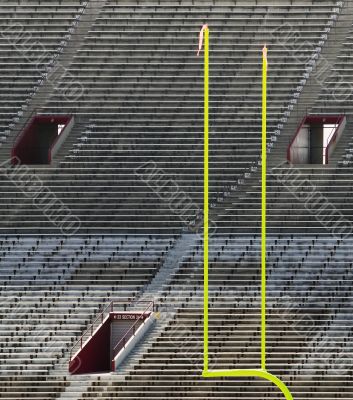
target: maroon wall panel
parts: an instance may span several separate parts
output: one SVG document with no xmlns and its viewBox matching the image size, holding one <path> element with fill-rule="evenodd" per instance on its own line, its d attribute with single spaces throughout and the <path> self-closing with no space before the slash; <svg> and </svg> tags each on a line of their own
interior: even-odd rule
<svg viewBox="0 0 353 400">
<path fill-rule="evenodd" d="M 110 349 L 110 319 L 108 318 L 98 331 L 86 344 L 76 357 L 69 363 L 69 372 L 72 374 L 78 374 L 100 372 L 108 372 L 111 370 Z"/>
<path fill-rule="evenodd" d="M 70 116 L 54 116 L 46 115 L 44 116 L 34 116 L 30 121 L 18 138 L 12 150 L 12 157 L 16 157 L 20 160 L 22 164 L 47 164 L 50 159 L 49 153 L 51 146 L 56 140 L 58 136 L 57 133 L 57 125 L 67 125 L 72 117 Z"/>
</svg>

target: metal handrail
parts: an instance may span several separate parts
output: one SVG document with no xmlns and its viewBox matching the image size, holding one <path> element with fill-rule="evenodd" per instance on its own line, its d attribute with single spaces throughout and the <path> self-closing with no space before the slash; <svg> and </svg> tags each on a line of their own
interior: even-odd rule
<svg viewBox="0 0 353 400">
<path fill-rule="evenodd" d="M 95 326 L 95 325 L 100 319 L 100 323 L 96 326 L 99 327 L 103 323 L 105 318 L 110 312 L 114 312 L 114 304 L 124 305 L 124 310 L 133 304 L 144 303 L 153 304 L 153 302 L 147 300 L 145 301 L 141 300 L 121 301 L 116 300 L 110 302 L 98 315 L 90 325 L 74 344 L 70 351 L 70 361 L 72 361 L 72 357 L 77 351 L 82 349 L 84 345 L 84 339 L 89 332 L 88 338 L 92 338 Z M 77 345 L 78 347 L 76 351 Z M 106 311 L 109 310 L 109 312 Z"/>
<path fill-rule="evenodd" d="M 72 359 L 72 355 L 74 354 L 74 350 L 79 343 L 80 345 L 79 349 L 82 349 L 83 345 L 83 340 L 87 333 L 87 332 L 91 332 L 90 337 L 94 336 L 93 335 L 93 328 L 95 323 L 100 319 L 101 319 L 100 326 L 103 322 L 105 317 L 104 316 L 105 312 L 110 308 L 113 308 L 113 302 L 110 302 L 96 318 L 86 330 L 74 344 L 71 349 L 70 352 L 70 362 Z"/>
<path fill-rule="evenodd" d="M 133 331 L 134 332 L 132 336 L 135 336 L 135 327 L 137 324 L 149 310 L 151 307 L 152 305 L 152 310 L 151 308 L 152 312 L 154 308 L 154 303 L 152 300 L 147 307 L 143 312 L 137 319 L 133 325 L 127 330 L 125 334 L 119 341 L 116 345 L 113 350 L 113 358 L 118 354 L 121 349 L 125 347 L 126 343 L 126 338 L 129 333 L 130 333 L 132 329 Z M 121 344 L 122 343 L 124 344 L 119 349 L 118 351 L 116 350 Z M 142 322 L 145 323 L 145 322 L 146 321 Z"/>
</svg>

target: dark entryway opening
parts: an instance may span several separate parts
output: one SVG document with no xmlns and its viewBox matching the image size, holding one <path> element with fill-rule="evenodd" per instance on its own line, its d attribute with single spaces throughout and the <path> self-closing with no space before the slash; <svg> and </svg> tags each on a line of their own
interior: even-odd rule
<svg viewBox="0 0 353 400">
<path fill-rule="evenodd" d="M 49 164 L 51 161 L 51 150 L 66 127 L 71 120 L 71 116 L 60 116 L 38 115 L 32 118 L 16 142 L 12 150 L 12 156 L 19 160 L 23 164 Z"/>
<path fill-rule="evenodd" d="M 323 164 L 324 137 L 324 124 L 321 122 L 317 123 L 313 123 L 309 125 L 309 164 Z"/>
<path fill-rule="evenodd" d="M 323 116 L 309 115 L 303 119 L 297 131 L 288 148 L 287 157 L 288 161 L 294 164 L 328 164 L 331 156 L 334 151 L 339 140 L 344 130 L 346 123 L 346 117 L 343 115 L 335 115 Z"/>
</svg>

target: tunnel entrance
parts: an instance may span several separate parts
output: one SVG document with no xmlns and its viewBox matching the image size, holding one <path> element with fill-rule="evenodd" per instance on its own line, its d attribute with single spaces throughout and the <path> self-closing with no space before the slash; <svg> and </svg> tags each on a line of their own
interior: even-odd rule
<svg viewBox="0 0 353 400">
<path fill-rule="evenodd" d="M 63 136 L 68 135 L 68 129 L 72 129 L 73 120 L 71 116 L 36 115 L 29 122 L 22 133 L 17 140 L 12 150 L 12 157 L 16 157 L 23 164 L 31 165 L 32 164 L 50 164 L 54 153 L 62 142 Z"/>
<path fill-rule="evenodd" d="M 294 164 L 328 164 L 331 156 L 334 151 L 339 140 L 345 128 L 346 122 L 346 117 L 341 115 L 323 116 L 317 116 L 311 115 L 305 117 L 301 123 L 291 143 L 288 148 L 287 157 L 288 161 Z"/>
</svg>

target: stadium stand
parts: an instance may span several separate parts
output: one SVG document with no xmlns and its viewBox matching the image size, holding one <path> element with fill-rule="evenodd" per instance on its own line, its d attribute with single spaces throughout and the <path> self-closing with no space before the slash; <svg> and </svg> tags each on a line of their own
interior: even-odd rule
<svg viewBox="0 0 353 400">
<path fill-rule="evenodd" d="M 325 369 L 323 365 L 316 369 L 321 360 L 318 351 L 324 335 L 317 332 L 329 330 L 336 333 L 340 331 L 339 325 L 348 318 L 350 284 L 345 284 L 350 273 L 345 264 L 349 255 L 347 248 L 338 246 L 329 239 L 318 239 L 312 236 L 310 251 L 301 264 L 294 262 L 302 252 L 307 250 L 308 239 L 273 238 L 268 244 L 275 249 L 269 256 L 270 270 L 271 315 L 269 319 L 271 355 L 269 361 L 271 368 L 290 381 L 295 398 L 302 398 L 303 382 L 308 393 L 317 393 L 319 398 L 323 391 L 334 393 L 341 381 L 332 369 L 335 363 Z M 152 332 L 146 350 L 133 360 L 136 364 L 133 370 L 122 369 L 121 374 L 104 377 L 93 377 L 91 388 L 82 398 L 132 398 L 155 398 L 172 396 L 176 398 L 195 397 L 206 398 L 210 396 L 230 398 L 258 398 L 258 389 L 266 393 L 263 398 L 276 398 L 273 389 L 260 383 L 248 387 L 241 381 L 220 381 L 212 382 L 200 380 L 202 357 L 202 295 L 200 285 L 202 279 L 202 254 L 195 249 L 193 256 L 181 267 L 161 303 L 174 304 L 170 299 L 184 297 L 183 303 L 162 336 L 157 337 Z M 212 316 L 211 343 L 213 367 L 259 367 L 259 334 L 258 330 L 259 288 L 252 284 L 258 280 L 259 271 L 257 259 L 259 255 L 259 241 L 254 238 L 242 241 L 235 237 L 224 240 L 220 238 L 215 240 L 213 253 L 215 260 L 212 264 L 212 274 L 217 275 L 217 289 L 215 283 L 211 302 Z M 341 305 L 332 304 L 337 301 L 336 293 L 347 289 L 346 295 L 340 299 Z M 322 261 L 336 247 L 332 259 L 322 268 Z M 237 288 L 238 298 L 227 296 L 227 292 L 233 294 L 232 288 Z M 282 291 L 288 295 L 283 301 L 278 294 Z M 317 375 L 318 381 L 311 382 L 312 374 Z M 332 306 L 339 312 L 331 313 Z M 194 277 L 190 279 L 190 271 L 194 272 Z M 335 268 L 335 279 L 331 278 Z M 237 260 L 237 268 L 232 267 Z M 308 318 L 303 325 L 303 317 Z M 126 378 L 126 371 L 131 372 Z"/>
<path fill-rule="evenodd" d="M 278 5 L 237 7 L 226 4 L 218 6 L 201 5 L 194 11 L 192 4 L 149 6 L 145 3 L 142 9 L 133 2 L 122 4 L 113 1 L 105 3 L 79 49 L 73 56 L 66 84 L 68 87 L 73 77 L 84 86 L 84 94 L 75 101 L 64 99 L 60 90 L 55 91 L 41 110 L 46 113 L 75 114 L 79 122 L 70 139 L 76 141 L 58 160 L 58 167 L 41 168 L 38 175 L 70 208 L 81 221 L 83 229 L 98 232 L 110 225 L 112 229 L 123 225 L 132 233 L 142 228 L 156 231 L 173 229 L 175 233 L 182 227 L 180 220 L 134 172 L 146 162 L 155 162 L 165 179 L 169 179 L 193 201 L 185 215 L 191 227 L 202 202 L 201 182 L 202 178 L 202 96 L 202 65 L 195 55 L 197 31 L 206 15 L 212 29 L 213 41 L 211 113 L 211 126 L 213 130 L 211 141 L 211 204 L 215 203 L 252 169 L 256 169 L 259 157 L 261 104 L 258 98 L 260 80 L 259 49 L 265 39 L 271 46 L 273 64 L 269 87 L 269 137 L 275 140 L 277 131 L 292 96 L 305 73 L 305 66 L 301 60 L 296 60 L 297 50 L 310 57 L 323 40 L 323 36 L 340 9 L 334 2 L 308 3 L 290 6 L 290 2 Z M 7 200 L 9 210 L 15 200 L 18 208 L 3 219 L 3 228 L 17 231 L 21 219 L 23 229 L 39 229 L 46 233 L 47 221 L 37 209 L 17 191 L 9 191 Z M 287 50 L 276 40 L 278 33 L 288 24 L 296 29 Z M 241 128 L 241 134 L 234 136 L 233 132 Z"/>
<path fill-rule="evenodd" d="M 5 141 L 11 134 L 16 124 L 24 114 L 36 92 L 46 79 L 50 78 L 58 58 L 75 31 L 78 22 L 87 5 L 87 1 L 72 1 L 60 2 L 56 4 L 38 1 L 20 2 L 4 2 L 1 6 L 1 60 L 3 67 L 1 75 L 1 112 L 0 116 L 1 142 Z"/>
<path fill-rule="evenodd" d="M 261 48 L 266 41 L 270 57 L 268 120 L 268 154 L 269 158 L 267 263 L 268 267 L 268 368 L 287 382 L 295 399 L 352 399 L 352 344 L 351 175 L 352 149 L 350 107 L 351 95 L 344 97 L 344 105 L 331 94 L 342 77 L 339 96 L 344 96 L 351 82 L 352 2 L 326 0 L 244 1 L 134 1 L 16 0 L 1 3 L 2 29 L 0 58 L 4 68 L 1 72 L 0 160 L 1 164 L 0 311 L 0 398 L 5 399 L 212 399 L 283 399 L 271 384 L 252 379 L 202 379 L 203 241 L 199 234 L 202 203 L 202 94 L 202 61 L 196 58 L 197 34 L 204 21 L 211 26 L 211 208 L 217 231 L 210 242 L 210 358 L 212 368 L 260 368 L 260 118 Z M 111 300 L 129 303 L 134 300 L 155 300 L 158 320 L 116 373 L 77 375 L 68 374 L 70 355 L 76 343 Z M 13 143 L 30 116 L 36 114 L 74 115 L 76 124 L 51 165 L 16 168 L 8 161 Z M 347 128 L 328 165 L 290 166 L 286 159 L 288 145 L 305 114 L 343 114 L 347 115 Z M 300 183 L 304 193 L 314 186 L 316 197 L 327 199 L 337 213 L 327 222 L 285 187 Z M 51 53 L 37 65 L 17 50 L 26 48 L 29 37 L 42 43 Z M 40 196 L 28 182 L 39 182 L 39 188 L 46 188 L 57 202 L 46 212 L 35 202 Z M 58 211 L 64 209 L 79 222 L 76 229 L 66 233 Z M 13 37 L 23 28 L 8 29 L 14 22 L 23 24 L 25 34 L 14 47 Z M 316 79 L 322 60 L 328 61 L 327 76 Z M 61 65 L 66 70 L 51 80 L 50 70 Z M 178 204 L 165 200 L 178 193 L 183 199 Z M 64 92 L 62 87 L 84 89 Z M 44 54 L 37 42 L 35 53 Z"/>
<path fill-rule="evenodd" d="M 127 301 L 137 295 L 142 288 L 147 285 L 162 265 L 168 251 L 174 244 L 175 238 L 153 238 L 140 236 L 135 238 L 125 237 L 96 237 L 92 238 L 78 237 L 63 240 L 33 237 L 28 237 L 17 240 L 8 239 L 1 260 L 3 287 L 2 291 L 1 350 L 1 369 L 4 376 L 15 374 L 18 379 L 9 383 L 11 390 L 26 393 L 30 387 L 23 387 L 23 381 L 27 377 L 37 377 L 39 381 L 45 378 L 62 357 L 66 355 L 64 366 L 67 370 L 67 357 L 74 340 L 88 324 L 104 304 L 113 296 Z"/>
</svg>

